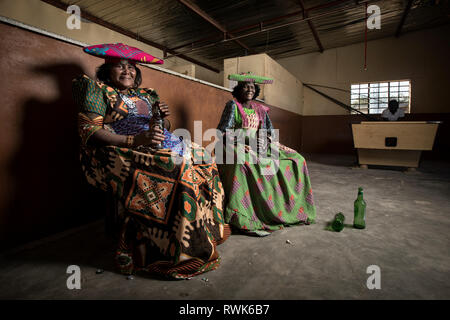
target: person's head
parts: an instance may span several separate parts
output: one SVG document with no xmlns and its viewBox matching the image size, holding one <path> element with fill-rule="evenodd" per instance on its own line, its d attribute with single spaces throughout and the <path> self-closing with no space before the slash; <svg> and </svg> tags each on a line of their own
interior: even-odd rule
<svg viewBox="0 0 450 320">
<path fill-rule="evenodd" d="M 240 81 L 237 86 L 234 87 L 232 93 L 233 97 L 234 97 L 240 101 L 244 102 L 255 99 L 259 96 L 260 90 L 260 86 L 252 82 L 247 81 L 249 82 Z"/>
<path fill-rule="evenodd" d="M 102 65 L 97 69 L 96 75 L 97 79 L 105 83 L 106 84 L 118 89 L 119 91 L 123 91 L 132 88 L 136 88 L 140 86 L 142 82 L 142 77 L 140 69 L 136 67 L 135 63 L 131 62 L 126 59 L 121 59 L 116 61 L 108 61 Z"/>
<path fill-rule="evenodd" d="M 397 100 L 390 100 L 388 106 L 388 108 L 393 115 L 398 109 L 399 107 L 399 104 Z"/>
</svg>

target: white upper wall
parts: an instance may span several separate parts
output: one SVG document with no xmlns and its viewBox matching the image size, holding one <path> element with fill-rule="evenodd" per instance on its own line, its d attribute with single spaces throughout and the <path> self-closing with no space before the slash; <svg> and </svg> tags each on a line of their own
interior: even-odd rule
<svg viewBox="0 0 450 320">
<path fill-rule="evenodd" d="M 450 42 L 448 38 L 450 31 L 450 26 L 446 26 L 403 34 L 399 38 L 391 37 L 367 42 L 367 71 L 364 70 L 364 43 L 360 43 L 338 48 L 326 50 L 322 53 L 313 53 L 277 60 L 280 64 L 298 78 L 301 82 L 328 86 L 349 91 L 352 83 L 407 79 L 411 79 L 411 113 L 441 113 L 450 112 L 450 104 L 446 92 L 450 83 Z M 346 110 L 337 106 L 330 101 L 307 88 L 304 88 L 303 115 L 326 115 L 349 114 Z M 315 87 L 319 90 L 331 96 L 348 105 L 350 104 L 350 93 L 337 90 Z"/>
<path fill-rule="evenodd" d="M 267 104 L 275 106 L 298 114 L 302 114 L 303 98 L 303 87 L 301 82 L 297 80 L 295 76 L 274 60 L 265 53 L 241 57 L 224 59 L 224 82 L 226 87 L 230 87 L 230 81 L 227 79 L 229 74 L 251 72 L 256 75 L 268 77 L 274 79 L 273 84 L 265 84 L 260 86 L 261 88 L 260 96 L 257 98 L 264 100 Z"/>
</svg>

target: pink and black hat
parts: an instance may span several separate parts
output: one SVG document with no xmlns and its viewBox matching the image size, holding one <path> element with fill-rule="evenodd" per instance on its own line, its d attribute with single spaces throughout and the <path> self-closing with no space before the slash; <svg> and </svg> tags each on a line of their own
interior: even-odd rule
<svg viewBox="0 0 450 320">
<path fill-rule="evenodd" d="M 114 62 L 121 59 L 126 59 L 130 61 L 135 63 L 156 64 L 163 64 L 164 61 L 137 48 L 120 43 L 113 44 L 104 44 L 88 46 L 83 48 L 83 51 L 91 55 L 103 58 L 108 62 Z"/>
</svg>

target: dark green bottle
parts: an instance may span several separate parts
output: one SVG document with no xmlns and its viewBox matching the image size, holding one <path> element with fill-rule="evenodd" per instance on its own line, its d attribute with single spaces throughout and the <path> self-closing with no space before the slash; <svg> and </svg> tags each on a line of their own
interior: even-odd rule
<svg viewBox="0 0 450 320">
<path fill-rule="evenodd" d="M 358 190 L 358 194 L 357 198 L 354 203 L 354 222 L 353 224 L 355 228 L 360 229 L 364 229 L 365 227 L 365 219 L 366 203 L 363 198 L 363 188 L 359 186 Z"/>
<path fill-rule="evenodd" d="M 332 224 L 333 231 L 334 230 L 338 232 L 342 231 L 344 227 L 345 216 L 340 212 L 339 213 L 335 215 L 335 218 Z"/>
<path fill-rule="evenodd" d="M 161 114 L 160 107 L 159 108 L 160 102 L 158 101 L 156 101 L 153 105 L 152 115 L 150 127 L 156 127 L 163 131 L 164 133 L 164 121 Z M 160 143 L 154 147 L 157 149 L 162 149 L 162 143 Z"/>
</svg>

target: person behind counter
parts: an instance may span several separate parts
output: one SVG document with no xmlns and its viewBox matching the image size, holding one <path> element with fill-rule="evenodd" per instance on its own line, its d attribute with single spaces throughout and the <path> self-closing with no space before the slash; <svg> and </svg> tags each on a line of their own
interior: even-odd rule
<svg viewBox="0 0 450 320">
<path fill-rule="evenodd" d="M 403 118 L 405 115 L 403 110 L 399 108 L 399 104 L 397 100 L 390 100 L 387 108 L 382 112 L 381 116 L 383 120 L 392 121 L 396 121 L 400 118 Z"/>
</svg>

